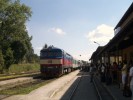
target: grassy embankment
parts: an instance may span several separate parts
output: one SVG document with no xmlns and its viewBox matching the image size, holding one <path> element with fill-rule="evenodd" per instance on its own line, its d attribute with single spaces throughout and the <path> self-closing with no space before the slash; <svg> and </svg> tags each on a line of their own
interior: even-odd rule
<svg viewBox="0 0 133 100">
<path fill-rule="evenodd" d="M 35 63 L 33 64 L 16 64 L 12 65 L 9 69 L 9 73 L 17 73 L 30 72 L 39 71 L 40 69 L 40 68 L 39 64 Z"/>
<path fill-rule="evenodd" d="M 52 81 L 53 80 L 48 80 L 43 82 L 37 83 L 31 83 L 23 85 L 17 86 L 16 87 L 5 90 L 0 91 L 0 94 L 10 95 L 21 94 L 26 94 L 30 92 L 35 89 L 37 89 L 37 88 L 42 86 Z M 32 72 L 41 70 L 40 69 L 40 68 L 39 64 L 20 64 L 16 65 L 17 64 L 13 65 L 10 67 L 8 74 L 9 73 L 10 75 L 12 73 L 13 74 L 14 73 L 19 75 L 15 75 L 6 76 L 0 75 L 0 79 L 8 78 L 12 78 L 18 76 L 23 76 L 23 74 L 21 75 L 18 74 L 26 72 Z"/>
<path fill-rule="evenodd" d="M 13 64 L 9 69 L 8 74 L 6 71 L 4 74 L 0 74 L 0 80 L 8 79 L 17 77 L 21 76 L 25 76 L 28 74 L 22 74 L 24 73 L 33 72 L 37 72 L 38 71 L 39 73 L 40 69 L 40 65 L 36 63 L 34 64 Z"/>
<path fill-rule="evenodd" d="M 23 85 L 22 85 L 12 88 L 0 91 L 0 94 L 5 95 L 12 95 L 23 94 L 27 94 L 36 89 L 49 83 L 53 81 L 54 80 L 56 79 L 51 79 L 53 80 L 46 80 L 42 82 L 38 83 L 31 83 Z"/>
</svg>

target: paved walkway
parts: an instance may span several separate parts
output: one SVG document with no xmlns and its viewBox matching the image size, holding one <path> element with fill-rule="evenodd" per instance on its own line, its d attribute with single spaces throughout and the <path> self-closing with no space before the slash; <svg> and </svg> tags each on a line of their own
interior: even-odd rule
<svg viewBox="0 0 133 100">
<path fill-rule="evenodd" d="M 118 84 L 114 84 L 106 85 L 104 82 L 103 84 L 107 89 L 114 97 L 116 100 L 131 100 L 131 97 L 127 97 L 123 96 L 123 91 L 120 89 Z M 98 79 L 100 80 L 99 76 Z"/>
<path fill-rule="evenodd" d="M 123 96 L 123 92 L 122 91 L 119 87 L 118 84 L 114 84 L 108 85 L 108 86 L 104 84 L 105 87 L 113 94 L 116 99 L 117 100 L 131 100 L 131 97 L 127 97 Z"/>
</svg>

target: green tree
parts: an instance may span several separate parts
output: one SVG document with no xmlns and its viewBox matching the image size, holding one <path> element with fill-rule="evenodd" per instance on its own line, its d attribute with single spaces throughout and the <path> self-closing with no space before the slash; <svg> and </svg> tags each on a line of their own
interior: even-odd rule
<svg viewBox="0 0 133 100">
<path fill-rule="evenodd" d="M 39 63 L 39 59 L 40 59 L 38 55 L 36 54 L 34 54 L 34 62 Z"/>
<path fill-rule="evenodd" d="M 0 50 L 0 73 L 4 72 L 3 71 L 4 63 L 3 55 L 2 54 L 2 50 Z"/>
<path fill-rule="evenodd" d="M 26 53 L 27 52 L 26 47 L 22 41 L 20 41 L 16 40 L 18 41 L 13 41 L 11 45 L 12 51 L 13 49 L 14 62 L 15 63 L 20 63 L 18 62 L 22 61 L 22 59 Z"/>
<path fill-rule="evenodd" d="M 12 63 L 17 63 L 23 59 L 23 58 L 27 53 L 28 52 L 32 50 L 32 46 L 31 41 L 32 37 L 29 36 L 27 30 L 26 31 L 26 26 L 25 24 L 28 19 L 29 21 L 29 17 L 31 17 L 31 13 L 32 13 L 30 8 L 24 4 L 21 4 L 19 0 L 0 0 L 0 33 L 0 47 L 2 51 L 3 58 L 4 60 L 5 68 L 8 69 Z"/>
</svg>

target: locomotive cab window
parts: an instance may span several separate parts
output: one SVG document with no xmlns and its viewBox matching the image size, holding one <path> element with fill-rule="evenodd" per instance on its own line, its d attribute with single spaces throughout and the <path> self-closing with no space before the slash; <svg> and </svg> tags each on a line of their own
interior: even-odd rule
<svg viewBox="0 0 133 100">
<path fill-rule="evenodd" d="M 62 57 L 62 52 L 56 51 L 50 51 L 48 52 L 41 52 L 40 54 L 40 58 L 44 58 L 55 57 Z"/>
</svg>

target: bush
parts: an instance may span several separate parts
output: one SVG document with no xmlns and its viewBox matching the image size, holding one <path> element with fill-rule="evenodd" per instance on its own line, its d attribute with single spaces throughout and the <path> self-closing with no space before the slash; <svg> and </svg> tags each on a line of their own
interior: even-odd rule
<svg viewBox="0 0 133 100">
<path fill-rule="evenodd" d="M 28 72 L 39 71 L 40 69 L 40 65 L 36 63 L 34 64 L 15 64 L 11 65 L 11 67 L 9 69 L 9 73 L 19 73 Z"/>
<path fill-rule="evenodd" d="M 3 72 L 4 61 L 2 51 L 0 49 L 0 73 L 4 73 Z"/>
</svg>

